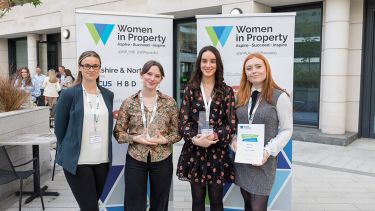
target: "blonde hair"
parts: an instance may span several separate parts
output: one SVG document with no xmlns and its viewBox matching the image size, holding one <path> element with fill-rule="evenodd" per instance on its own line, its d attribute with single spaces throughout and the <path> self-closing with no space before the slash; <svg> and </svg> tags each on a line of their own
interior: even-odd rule
<svg viewBox="0 0 375 211">
<path fill-rule="evenodd" d="M 48 72 L 49 80 L 50 83 L 54 83 L 58 82 L 58 80 L 56 76 L 56 71 L 54 69 L 50 69 Z"/>
</svg>

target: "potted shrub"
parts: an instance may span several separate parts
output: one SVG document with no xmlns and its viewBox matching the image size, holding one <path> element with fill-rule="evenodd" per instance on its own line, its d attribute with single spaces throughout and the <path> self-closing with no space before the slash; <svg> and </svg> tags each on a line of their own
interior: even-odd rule
<svg viewBox="0 0 375 211">
<path fill-rule="evenodd" d="M 21 106 L 28 102 L 29 98 L 29 94 L 21 90 L 20 90 L 13 86 L 12 80 L 9 80 L 3 77 L 0 77 L 0 112 L 6 112 L 11 111 L 18 110 L 22 107 Z"/>
</svg>

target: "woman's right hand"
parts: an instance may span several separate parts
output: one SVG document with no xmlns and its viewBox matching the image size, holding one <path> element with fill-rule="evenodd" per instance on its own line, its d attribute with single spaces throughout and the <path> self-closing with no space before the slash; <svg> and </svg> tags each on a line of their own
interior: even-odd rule
<svg viewBox="0 0 375 211">
<path fill-rule="evenodd" d="M 147 145 L 151 145 L 153 146 L 157 145 L 157 143 L 149 141 L 147 138 L 146 133 L 142 133 L 142 134 L 134 136 L 133 141 L 134 139 L 134 142 L 141 144 Z"/>
</svg>

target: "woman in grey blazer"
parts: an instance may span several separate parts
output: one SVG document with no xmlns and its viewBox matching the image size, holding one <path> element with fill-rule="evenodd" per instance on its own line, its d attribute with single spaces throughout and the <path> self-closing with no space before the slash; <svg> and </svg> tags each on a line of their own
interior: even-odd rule
<svg viewBox="0 0 375 211">
<path fill-rule="evenodd" d="M 272 77 L 270 65 L 265 57 L 259 53 L 252 53 L 247 56 L 243 64 L 242 75 L 240 86 L 237 97 L 237 106 L 236 115 L 238 120 L 238 124 L 265 124 L 264 144 L 263 161 L 259 164 L 251 164 L 235 163 L 235 183 L 240 186 L 241 193 L 244 199 L 246 211 L 266 211 L 269 196 L 274 182 L 277 162 L 277 155 L 288 142 L 291 137 L 293 129 L 292 106 L 290 100 L 289 95 L 274 82 Z M 235 151 L 237 147 L 237 143 L 234 139 L 231 145 Z"/>
<path fill-rule="evenodd" d="M 101 62 L 99 55 L 93 51 L 85 51 L 79 58 L 78 66 L 79 70 L 76 85 L 63 91 L 59 99 L 56 107 L 55 128 L 55 132 L 58 144 L 57 163 L 63 167 L 64 173 L 70 187 L 82 211 L 92 211 L 99 210 L 98 206 L 98 202 L 104 187 L 111 160 L 111 142 L 113 123 L 113 115 L 112 111 L 114 94 L 107 89 L 98 85 Z"/>
</svg>

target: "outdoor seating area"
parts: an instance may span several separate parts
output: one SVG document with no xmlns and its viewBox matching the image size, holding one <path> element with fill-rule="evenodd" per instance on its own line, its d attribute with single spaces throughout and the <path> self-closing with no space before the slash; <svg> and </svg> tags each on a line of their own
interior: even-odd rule
<svg viewBox="0 0 375 211">
<path fill-rule="evenodd" d="M 19 196 L 19 209 L 20 211 L 22 206 L 23 186 L 23 180 L 27 178 L 35 173 L 38 175 L 40 174 L 39 169 L 39 159 L 36 157 L 22 164 L 16 165 L 13 164 L 6 150 L 5 146 L 0 146 L 0 185 L 8 183 L 17 180 L 19 180 L 20 184 L 20 187 L 18 192 L 17 193 Z M 17 171 L 15 168 L 20 167 L 28 164 L 32 162 L 37 162 L 36 169 L 25 170 L 21 171 Z M 39 187 L 37 191 L 41 200 L 42 207 L 43 211 L 45 209 L 44 207 L 43 196 Z"/>
<path fill-rule="evenodd" d="M 60 194 L 57 192 L 47 192 L 48 186 L 41 186 L 40 179 L 39 147 L 39 145 L 48 144 L 50 145 L 56 142 L 55 134 L 51 133 L 42 133 L 38 134 L 21 134 L 7 140 L 0 140 L 0 145 L 1 149 L 0 154 L 1 158 L 0 173 L 0 184 L 5 184 L 13 181 L 17 179 L 20 180 L 20 187 L 17 193 L 19 196 L 19 210 L 21 210 L 22 204 L 22 195 L 31 195 L 25 200 L 25 204 L 29 203 L 35 199 L 40 198 L 43 211 L 44 209 L 43 196 L 57 196 Z M 15 165 L 11 159 L 6 149 L 6 146 L 18 146 L 20 145 L 32 145 L 32 159 L 26 162 L 21 164 Z M 23 191 L 23 180 L 32 175 L 33 177 L 33 191 Z M 15 168 L 27 165 L 28 163 L 32 164 L 32 169 L 17 171 Z"/>
</svg>

